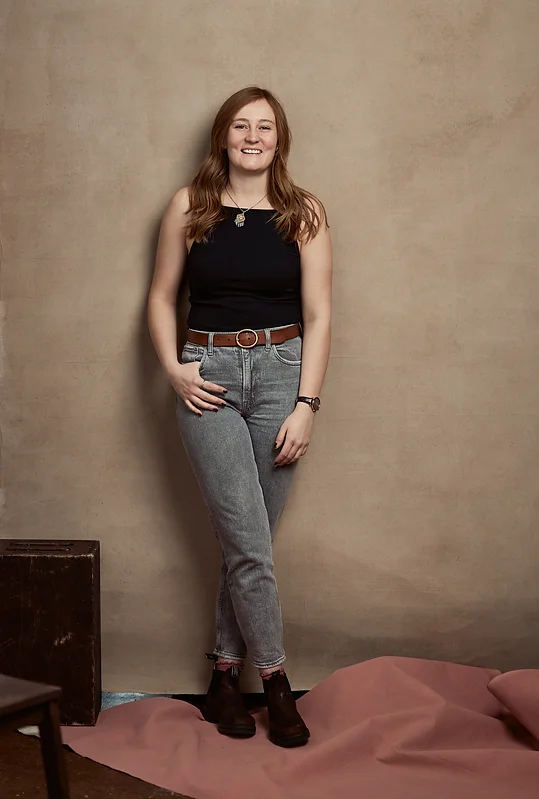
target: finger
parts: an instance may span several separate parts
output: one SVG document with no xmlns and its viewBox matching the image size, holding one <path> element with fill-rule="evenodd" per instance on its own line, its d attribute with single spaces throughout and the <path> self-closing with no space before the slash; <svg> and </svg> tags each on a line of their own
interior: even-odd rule
<svg viewBox="0 0 539 799">
<path fill-rule="evenodd" d="M 280 448 L 285 440 L 286 436 L 286 428 L 281 428 L 278 433 L 276 439 L 275 443 L 275 447 L 276 449 Z"/>
<path fill-rule="evenodd" d="M 206 402 L 197 395 L 192 395 L 190 398 L 191 403 L 197 407 L 203 410 L 210 410 L 215 412 L 219 410 L 219 406 Z"/>
<path fill-rule="evenodd" d="M 198 396 L 207 401 L 215 404 L 226 405 L 226 402 L 223 398 L 209 392 L 206 384 L 203 388 L 199 388 L 197 391 Z"/>
<path fill-rule="evenodd" d="M 189 400 L 185 399 L 184 402 L 188 409 L 196 415 L 198 416 L 202 416 L 202 412 L 197 409 Z"/>
<path fill-rule="evenodd" d="M 281 465 L 284 460 L 287 456 L 290 450 L 290 445 L 285 442 L 285 444 L 283 444 L 283 448 L 279 454 L 278 454 L 274 460 L 274 464 L 277 465 Z"/>
<path fill-rule="evenodd" d="M 302 455 L 304 451 L 304 447 L 303 444 L 299 443 L 296 448 L 291 451 L 287 460 L 287 463 L 293 463 L 297 461 Z"/>
<path fill-rule="evenodd" d="M 289 454 L 283 461 L 278 464 L 280 466 L 284 466 L 289 465 L 294 462 L 297 458 L 296 459 L 297 450 L 293 449 Z"/>
<path fill-rule="evenodd" d="M 226 401 L 220 397 L 214 395 L 209 393 L 204 389 L 197 387 L 195 390 L 194 396 L 196 396 L 205 401 L 217 405 L 222 406 L 226 405 Z"/>
<path fill-rule="evenodd" d="M 204 386 L 204 391 L 212 391 L 220 393 L 227 393 L 228 389 L 224 387 L 214 383 L 204 380 L 201 386 Z"/>
<path fill-rule="evenodd" d="M 274 461 L 276 465 L 284 465 L 289 462 L 290 457 L 295 453 L 299 445 L 294 442 L 285 443 L 284 448 Z"/>
<path fill-rule="evenodd" d="M 307 450 L 307 447 L 302 447 L 304 448 L 300 448 L 291 462 L 296 462 L 302 457 L 303 457 Z"/>
</svg>

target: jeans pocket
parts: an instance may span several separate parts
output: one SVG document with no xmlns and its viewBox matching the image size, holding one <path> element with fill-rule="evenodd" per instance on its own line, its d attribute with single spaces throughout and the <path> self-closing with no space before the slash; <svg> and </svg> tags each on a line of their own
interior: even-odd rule
<svg viewBox="0 0 539 799">
<path fill-rule="evenodd" d="M 302 342 L 302 338 L 299 336 L 279 344 L 272 344 L 272 352 L 279 361 L 287 365 L 294 366 L 301 366 Z"/>
<path fill-rule="evenodd" d="M 199 371 L 202 369 L 207 356 L 207 351 L 205 347 L 201 347 L 188 342 L 184 346 L 181 355 L 181 363 L 184 364 L 195 362 L 200 363 Z"/>
</svg>

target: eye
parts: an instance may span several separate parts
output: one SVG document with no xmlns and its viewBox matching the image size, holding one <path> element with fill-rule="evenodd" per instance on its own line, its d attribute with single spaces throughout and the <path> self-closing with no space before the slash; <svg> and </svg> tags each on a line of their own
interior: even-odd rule
<svg viewBox="0 0 539 799">
<path fill-rule="evenodd" d="M 241 123 L 239 123 L 234 126 L 236 130 L 240 128 L 245 127 L 245 125 Z"/>
</svg>

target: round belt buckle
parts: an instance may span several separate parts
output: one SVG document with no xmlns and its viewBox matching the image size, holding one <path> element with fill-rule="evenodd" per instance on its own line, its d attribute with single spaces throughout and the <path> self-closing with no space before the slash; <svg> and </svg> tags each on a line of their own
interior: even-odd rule
<svg viewBox="0 0 539 799">
<path fill-rule="evenodd" d="M 236 342 L 238 346 L 245 349 L 249 349 L 257 345 L 259 340 L 259 336 L 257 332 L 251 329 L 243 329 L 239 331 L 235 334 Z M 252 333 L 255 337 L 254 343 L 245 345 L 239 341 L 239 336 L 243 333 Z"/>
</svg>

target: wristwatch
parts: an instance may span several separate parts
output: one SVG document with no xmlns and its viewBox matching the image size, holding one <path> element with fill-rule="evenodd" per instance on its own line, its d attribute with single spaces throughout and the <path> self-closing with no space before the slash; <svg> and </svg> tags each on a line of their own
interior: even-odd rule
<svg viewBox="0 0 539 799">
<path fill-rule="evenodd" d="M 310 406 L 313 412 L 317 412 L 320 408 L 320 397 L 312 397 L 298 396 L 295 402 L 304 402 Z"/>
</svg>

